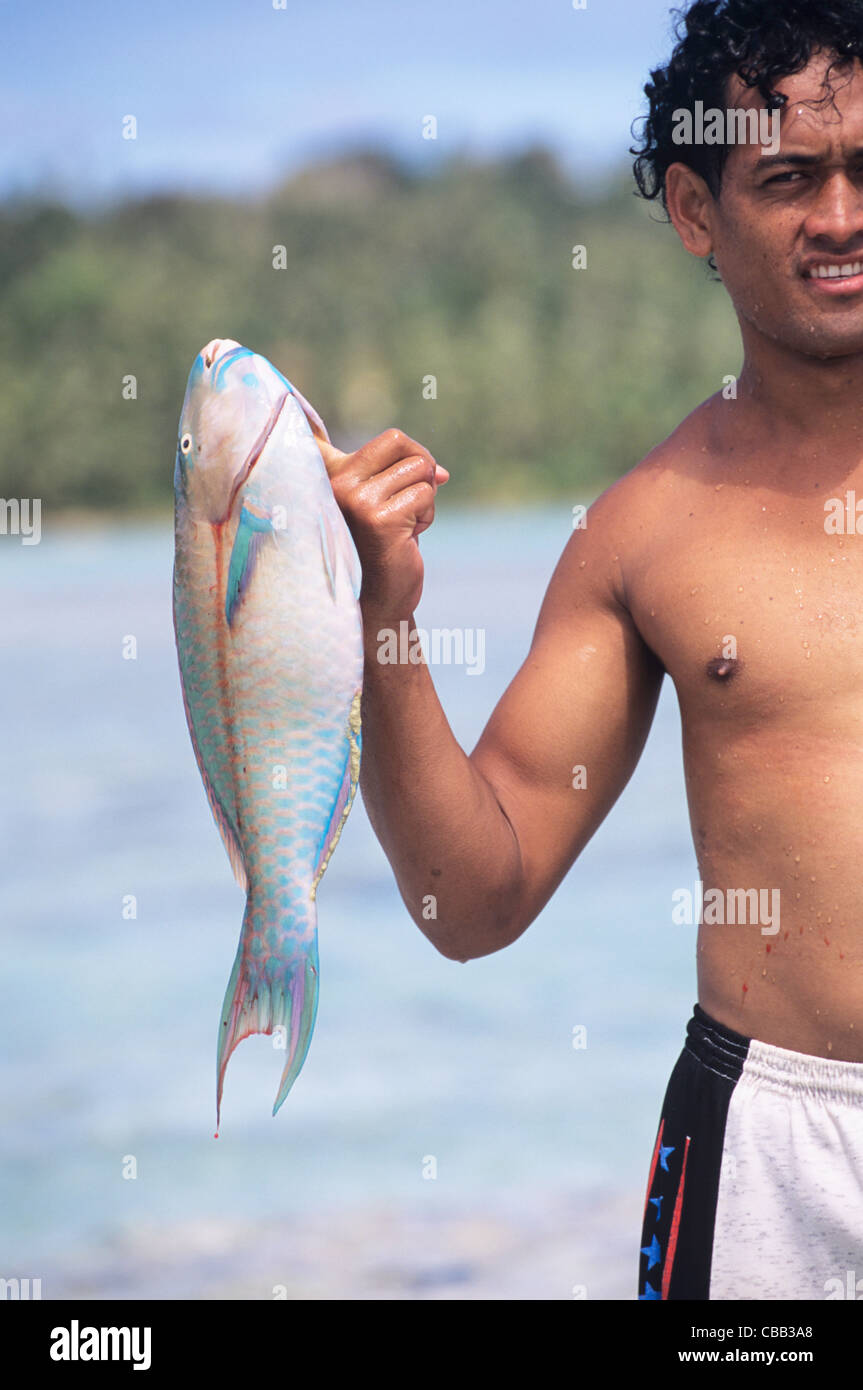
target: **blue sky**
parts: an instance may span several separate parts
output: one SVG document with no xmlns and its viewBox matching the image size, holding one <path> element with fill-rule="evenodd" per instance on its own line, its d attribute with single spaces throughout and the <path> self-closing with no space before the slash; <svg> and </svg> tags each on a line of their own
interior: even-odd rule
<svg viewBox="0 0 863 1390">
<path fill-rule="evenodd" d="M 600 172 L 626 159 L 630 122 L 643 108 L 641 90 L 650 66 L 668 56 L 671 0 L 591 0 L 579 11 L 567 0 L 287 0 L 283 11 L 261 0 L 0 0 L 0 196 L 46 188 L 81 202 L 157 190 L 254 192 L 316 156 L 373 142 L 416 160 L 466 151 L 488 154 L 544 139 L 576 170 Z M 438 141 L 421 140 L 421 119 L 432 113 L 438 120 Z M 121 139 L 121 119 L 131 113 L 139 123 L 136 141 Z"/>
</svg>

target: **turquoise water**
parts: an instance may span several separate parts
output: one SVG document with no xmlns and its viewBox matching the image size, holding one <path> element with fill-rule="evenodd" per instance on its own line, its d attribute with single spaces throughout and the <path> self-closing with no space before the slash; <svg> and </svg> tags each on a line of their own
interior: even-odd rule
<svg viewBox="0 0 863 1390">
<path fill-rule="evenodd" d="M 321 995 L 315 1038 L 302 1075 L 276 1120 L 270 1114 L 283 1060 L 266 1037 L 243 1042 L 228 1070 L 220 1140 L 214 1142 L 216 1030 L 242 916 L 242 902 L 207 807 L 184 723 L 170 614 L 171 526 L 62 530 L 44 513 L 42 544 L 29 548 L 6 536 L 0 545 L 3 765 L 0 829 L 4 1003 L 1 1015 L 0 1275 L 42 1277 L 44 1296 L 217 1296 L 230 1289 L 267 1297 L 280 1260 L 294 1270 L 293 1292 L 329 1297 L 354 1266 L 395 1269 L 390 1284 L 357 1286 L 356 1296 L 472 1298 L 480 1288 L 528 1297 L 568 1297 L 566 1279 L 631 1298 L 644 1186 L 664 1086 L 681 1044 L 694 993 L 694 929 L 671 924 L 671 894 L 696 879 L 685 805 L 676 702 L 667 683 L 642 762 L 624 795 L 542 915 L 518 942 L 496 956 L 462 965 L 440 958 L 409 919 L 359 800 L 320 891 Z M 456 736 L 470 747 L 527 650 L 542 595 L 568 533 L 568 508 L 529 514 L 473 512 L 441 517 L 422 541 L 427 570 L 421 625 L 485 629 L 485 672 L 440 665 L 433 673 Z M 137 917 L 123 918 L 124 896 L 137 899 Z M 439 1278 L 422 1274 L 433 1245 Z M 571 1046 L 578 1025 L 587 1029 L 587 1048 Z M 137 642 L 137 660 L 122 659 L 128 636 Z M 569 1232 L 579 1270 L 567 1270 Z"/>
</svg>

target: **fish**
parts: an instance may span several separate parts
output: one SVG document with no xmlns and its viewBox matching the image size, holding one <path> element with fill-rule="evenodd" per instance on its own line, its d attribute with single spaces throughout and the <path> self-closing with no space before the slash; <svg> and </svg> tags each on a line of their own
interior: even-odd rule
<svg viewBox="0 0 863 1390">
<path fill-rule="evenodd" d="M 264 357 L 230 339 L 214 339 L 199 352 L 190 371 L 180 418 L 174 474 L 175 518 L 173 616 L 184 706 L 191 740 L 207 798 L 237 880 L 247 895 L 240 937 L 222 1008 L 217 1049 L 217 1132 L 228 1060 L 239 1042 L 253 1033 L 274 1034 L 287 1055 L 273 1111 L 277 1114 L 306 1060 L 317 1013 L 319 967 L 316 892 L 353 804 L 360 774 L 363 641 L 359 600 L 362 572 L 350 531 L 335 499 L 318 442 L 330 441 L 322 419 L 294 386 Z"/>
</svg>

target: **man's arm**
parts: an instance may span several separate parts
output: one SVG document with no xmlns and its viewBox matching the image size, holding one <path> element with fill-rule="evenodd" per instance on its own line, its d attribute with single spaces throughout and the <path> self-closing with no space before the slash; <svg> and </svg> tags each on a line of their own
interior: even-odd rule
<svg viewBox="0 0 863 1390">
<path fill-rule="evenodd" d="M 362 603 L 366 645 L 361 786 L 368 814 L 394 871 L 404 901 L 416 924 L 445 956 L 463 961 L 491 953 L 514 941 L 538 914 L 626 785 L 641 752 L 656 708 L 662 669 L 642 641 L 623 602 L 616 550 L 610 539 L 617 510 L 612 490 L 589 511 L 587 528 L 573 532 L 548 588 L 528 657 L 497 706 L 472 756 L 455 741 L 426 665 L 380 663 L 378 631 L 410 622 L 421 590 L 422 568 L 416 537 L 433 519 L 435 486 L 445 477 L 425 449 L 391 430 L 352 455 L 326 454 L 334 489 L 354 534 L 363 567 Z M 586 786 L 573 786 L 576 767 L 586 768 Z"/>
</svg>

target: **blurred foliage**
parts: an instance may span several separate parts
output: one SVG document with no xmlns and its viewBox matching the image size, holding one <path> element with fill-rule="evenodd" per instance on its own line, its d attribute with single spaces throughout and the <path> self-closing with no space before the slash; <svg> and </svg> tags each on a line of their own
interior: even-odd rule
<svg viewBox="0 0 863 1390">
<path fill-rule="evenodd" d="M 189 368 L 198 350 L 214 336 L 233 337 L 269 357 L 317 407 L 341 448 L 353 448 L 394 423 L 424 443 L 453 473 L 447 497 L 525 500 L 563 494 L 576 497 L 624 473 L 740 364 L 740 350 L 734 312 L 704 263 L 690 259 L 654 209 L 634 197 L 629 175 L 591 199 L 568 181 L 548 152 L 540 149 L 494 164 L 454 160 L 431 175 L 415 176 L 381 154 L 361 154 L 304 170 L 259 202 L 157 196 L 86 216 L 55 205 L 19 205 L 0 211 L 0 495 L 36 497 L 51 506 L 146 507 L 170 500 L 177 423 Z M 572 269 L 572 247 L 587 246 L 587 269 Z M 122 399 L 122 378 L 137 377 L 137 400 Z M 286 246 L 288 269 L 273 269 L 273 247 Z M 437 378 L 437 399 L 423 399 L 423 378 Z"/>
</svg>

